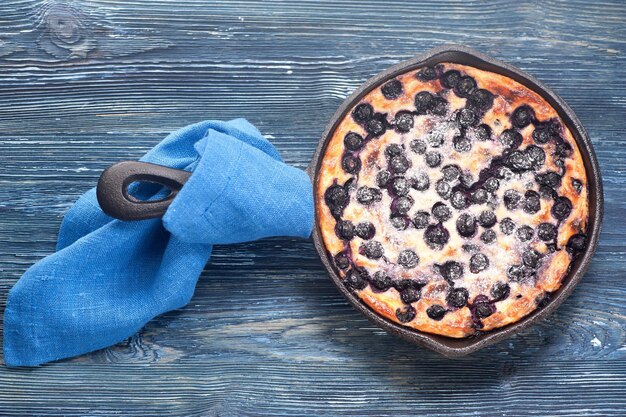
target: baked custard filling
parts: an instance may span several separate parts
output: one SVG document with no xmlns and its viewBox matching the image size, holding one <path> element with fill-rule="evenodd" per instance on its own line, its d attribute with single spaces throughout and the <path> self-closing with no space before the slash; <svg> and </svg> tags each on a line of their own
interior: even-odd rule
<svg viewBox="0 0 626 417">
<path fill-rule="evenodd" d="M 514 323 L 547 303 L 551 294 L 559 288 L 577 254 L 585 250 L 588 218 L 588 184 L 581 155 L 572 134 L 556 112 L 540 95 L 506 76 L 455 63 L 445 63 L 406 72 L 374 88 L 357 103 L 338 124 L 325 149 L 316 184 L 316 211 L 323 242 L 343 283 L 380 316 L 424 332 L 459 338 Z"/>
</svg>

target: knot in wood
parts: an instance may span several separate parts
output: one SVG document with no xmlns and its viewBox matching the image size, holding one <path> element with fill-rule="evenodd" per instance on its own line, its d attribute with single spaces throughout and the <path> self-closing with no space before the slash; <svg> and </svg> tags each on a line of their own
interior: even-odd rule
<svg viewBox="0 0 626 417">
<path fill-rule="evenodd" d="M 55 5 L 48 10 L 44 18 L 44 23 L 49 33 L 51 40 L 56 44 L 60 46 L 68 44 L 74 44 L 81 41 L 84 36 L 84 29 L 78 11 L 66 5 Z"/>
<path fill-rule="evenodd" d="M 44 9 L 42 14 L 39 27 L 43 30 L 39 38 L 39 43 L 43 50 L 54 57 L 63 59 L 74 58 L 86 58 L 87 54 L 94 48 L 95 42 L 89 39 L 90 32 L 88 26 L 88 18 L 78 9 L 68 4 L 60 3 L 55 3 Z"/>
</svg>

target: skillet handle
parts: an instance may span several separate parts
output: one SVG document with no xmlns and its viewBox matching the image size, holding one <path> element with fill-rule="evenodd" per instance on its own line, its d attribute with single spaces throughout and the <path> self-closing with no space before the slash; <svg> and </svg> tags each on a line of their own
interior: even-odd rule
<svg viewBox="0 0 626 417">
<path fill-rule="evenodd" d="M 168 207 L 190 176 L 191 172 L 171 168 L 150 163 L 134 161 L 124 161 L 115 164 L 104 170 L 99 179 L 96 190 L 98 203 L 104 212 L 110 216 L 122 220 L 141 220 L 160 217 L 164 215 Z M 132 182 L 147 182 L 162 185 L 170 190 L 170 194 L 159 200 L 142 201 L 129 194 L 128 187 Z"/>
</svg>

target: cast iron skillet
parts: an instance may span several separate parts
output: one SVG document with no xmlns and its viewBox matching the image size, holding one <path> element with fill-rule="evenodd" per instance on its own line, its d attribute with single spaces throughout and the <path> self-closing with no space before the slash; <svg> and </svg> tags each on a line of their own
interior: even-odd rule
<svg viewBox="0 0 626 417">
<path fill-rule="evenodd" d="M 467 47 L 455 45 L 448 45 L 435 48 L 412 59 L 399 64 L 371 78 L 346 99 L 331 119 L 324 132 L 307 171 L 312 180 L 315 193 L 320 165 L 328 142 L 339 124 L 354 105 L 373 89 L 398 75 L 426 65 L 431 66 L 441 62 L 454 62 L 501 74 L 514 79 L 542 96 L 557 112 L 572 133 L 580 149 L 586 170 L 589 190 L 589 204 L 588 247 L 574 262 L 560 289 L 554 293 L 547 305 L 516 322 L 505 327 L 477 334 L 468 338 L 458 339 L 425 333 L 403 326 L 379 316 L 344 286 L 332 262 L 331 255 L 326 251 L 317 221 L 313 233 L 314 244 L 328 273 L 339 290 L 353 306 L 378 326 L 391 333 L 450 357 L 462 356 L 502 340 L 528 327 L 554 311 L 573 290 L 588 268 L 597 246 L 603 213 L 603 196 L 600 172 L 590 139 L 575 114 L 561 98 L 533 77 L 510 65 L 496 60 Z M 123 220 L 138 220 L 162 216 L 191 173 L 148 163 L 126 161 L 113 165 L 103 172 L 97 186 L 98 201 L 105 213 Z M 158 183 L 170 189 L 171 193 L 164 199 L 157 201 L 140 201 L 128 194 L 128 185 L 136 181 Z"/>
</svg>

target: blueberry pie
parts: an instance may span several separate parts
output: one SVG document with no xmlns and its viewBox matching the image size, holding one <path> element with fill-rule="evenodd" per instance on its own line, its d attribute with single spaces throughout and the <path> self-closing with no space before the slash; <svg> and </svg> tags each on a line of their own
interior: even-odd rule
<svg viewBox="0 0 626 417">
<path fill-rule="evenodd" d="M 346 113 L 331 135 L 323 155 L 316 185 L 316 211 L 323 242 L 344 285 L 378 314 L 390 320 L 424 332 L 460 338 L 515 322 L 543 306 L 560 286 L 574 258 L 585 249 L 588 218 L 588 183 L 582 158 L 574 138 L 553 107 L 538 94 L 506 76 L 450 62 L 406 72 L 374 88 Z"/>
</svg>

